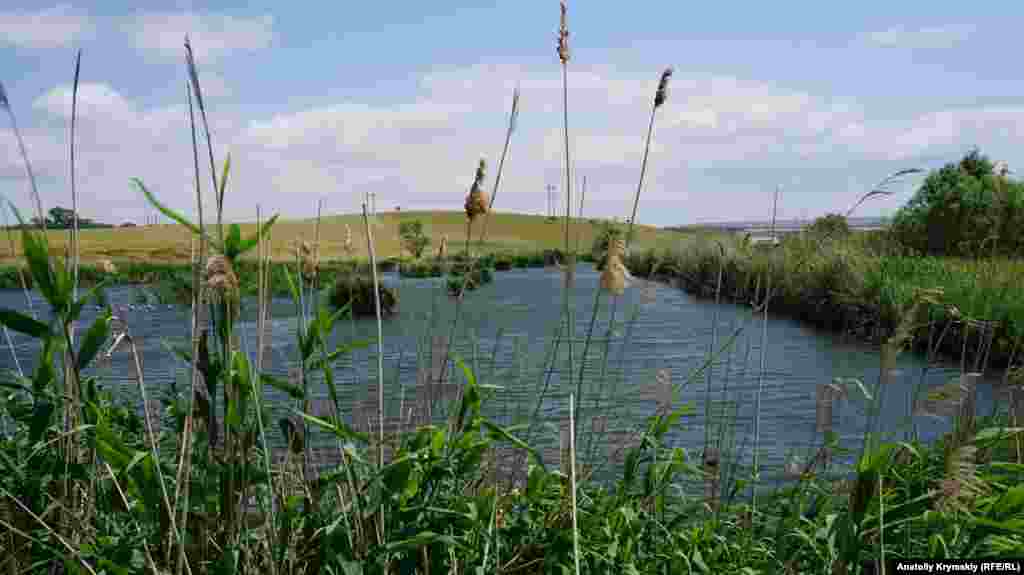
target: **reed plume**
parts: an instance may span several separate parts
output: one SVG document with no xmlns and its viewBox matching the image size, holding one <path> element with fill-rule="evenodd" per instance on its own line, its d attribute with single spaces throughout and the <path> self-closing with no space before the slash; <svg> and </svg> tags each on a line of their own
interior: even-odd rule
<svg viewBox="0 0 1024 575">
<path fill-rule="evenodd" d="M 318 277 L 320 266 L 320 262 L 319 247 L 318 243 L 312 243 L 301 240 L 298 244 L 300 261 L 303 278 L 312 285 Z"/>
<path fill-rule="evenodd" d="M 561 15 L 560 20 L 560 26 L 558 35 L 557 52 L 560 60 L 563 65 L 567 64 L 570 59 L 570 53 L 568 41 L 569 33 L 567 26 L 567 8 L 566 4 L 563 0 L 560 4 Z"/>
<path fill-rule="evenodd" d="M 625 249 L 623 240 L 618 237 L 610 239 L 607 251 L 605 265 L 600 277 L 600 282 L 601 288 L 617 296 L 623 295 L 624 291 L 628 284 L 626 279 L 631 277 L 623 261 L 623 254 Z"/>
<path fill-rule="evenodd" d="M 480 159 L 470 191 L 467 195 L 464 206 L 468 220 L 472 223 L 476 218 L 485 214 L 489 211 L 489 195 L 483 189 L 483 183 L 486 172 L 486 160 Z"/>
<path fill-rule="evenodd" d="M 228 301 L 237 305 L 239 301 L 239 280 L 229 260 L 225 256 L 217 254 L 209 258 L 205 270 L 207 293 L 212 301 Z"/>
<path fill-rule="evenodd" d="M 443 259 L 447 257 L 448 249 L 448 238 L 447 234 L 442 236 L 440 243 L 437 256 L 439 259 Z"/>
<path fill-rule="evenodd" d="M 351 227 L 346 222 L 345 227 L 345 235 L 343 243 L 342 250 L 345 254 L 350 256 L 355 250 L 352 233 Z"/>
<path fill-rule="evenodd" d="M 671 68 L 666 68 L 662 74 L 656 91 L 652 108 L 650 118 L 642 162 L 640 178 L 635 196 L 627 234 L 626 248 L 628 249 L 633 238 L 633 230 L 636 218 L 640 196 L 645 178 L 650 146 L 653 132 L 654 121 L 657 110 L 664 105 L 668 97 L 668 84 L 673 72 Z"/>
</svg>

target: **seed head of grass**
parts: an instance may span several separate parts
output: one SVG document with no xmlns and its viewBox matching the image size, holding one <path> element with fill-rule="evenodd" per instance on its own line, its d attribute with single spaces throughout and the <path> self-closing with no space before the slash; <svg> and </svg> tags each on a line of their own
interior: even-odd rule
<svg viewBox="0 0 1024 575">
<path fill-rule="evenodd" d="M 489 208 L 489 196 L 483 189 L 483 182 L 485 177 L 486 163 L 484 159 L 481 159 L 477 168 L 473 184 L 466 198 L 464 207 L 469 220 L 472 221 L 477 217 L 486 214 Z"/>
<path fill-rule="evenodd" d="M 345 235 L 342 250 L 347 254 L 352 254 L 354 251 L 354 247 L 352 234 L 351 227 L 346 222 L 345 227 Z"/>
<path fill-rule="evenodd" d="M 568 41 L 569 35 L 569 31 L 567 25 L 567 7 L 564 1 L 560 3 L 561 16 L 560 19 L 560 25 L 558 37 L 557 53 L 562 64 L 566 64 L 570 59 L 570 54 Z"/>
<path fill-rule="evenodd" d="M 673 72 L 672 68 L 666 68 L 661 76 L 656 93 L 654 103 L 656 109 L 661 106 L 667 101 L 668 95 L 668 84 Z"/>
<path fill-rule="evenodd" d="M 228 259 L 222 255 L 216 255 L 211 257 L 208 261 L 205 272 L 206 278 L 206 286 L 211 295 L 215 298 L 223 298 L 227 300 L 237 300 L 239 285 L 238 278 L 233 269 Z"/>
<path fill-rule="evenodd" d="M 610 239 L 607 250 L 606 263 L 600 277 L 600 284 L 602 288 L 617 296 L 623 294 L 627 285 L 628 272 L 622 260 L 624 251 L 624 240 L 620 237 Z"/>
<path fill-rule="evenodd" d="M 441 236 L 438 252 L 438 258 L 444 258 L 447 256 L 448 246 L 448 238 L 447 234 Z"/>
<path fill-rule="evenodd" d="M 302 273 L 305 279 L 312 282 L 317 277 L 319 269 L 319 246 L 302 240 L 299 244 L 299 248 Z"/>
<path fill-rule="evenodd" d="M 99 266 L 102 271 L 107 274 L 117 274 L 117 269 L 115 265 L 111 260 L 107 259 L 99 260 Z"/>
</svg>

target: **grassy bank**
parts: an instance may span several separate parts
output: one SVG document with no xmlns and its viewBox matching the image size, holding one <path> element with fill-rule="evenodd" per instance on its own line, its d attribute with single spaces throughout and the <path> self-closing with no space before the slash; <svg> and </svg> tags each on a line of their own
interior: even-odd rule
<svg viewBox="0 0 1024 575">
<path fill-rule="evenodd" d="M 193 279 L 191 266 L 184 262 L 148 262 L 128 260 L 111 261 L 114 270 L 93 262 L 80 265 L 79 278 L 82 285 L 88 288 L 104 281 L 107 285 L 137 285 L 147 287 L 161 303 L 186 303 L 190 301 Z M 377 262 L 377 270 L 383 272 L 397 271 L 404 278 L 441 277 L 463 265 L 464 257 L 456 255 L 446 259 L 424 258 L 417 260 L 407 257 L 387 258 Z M 542 252 L 519 253 L 497 252 L 484 258 L 482 263 L 498 271 L 541 267 L 555 259 L 563 259 L 559 249 Z M 318 267 L 319 283 L 324 286 L 336 283 L 339 278 L 353 274 L 365 276 L 369 273 L 369 261 L 358 258 L 321 262 Z M 21 289 L 23 280 L 32 288 L 32 277 L 22 265 L 10 263 L 0 266 L 0 289 Z M 243 295 L 254 296 L 257 292 L 258 262 L 250 259 L 241 259 L 235 267 Z M 270 271 L 268 287 L 274 296 L 286 296 L 291 293 L 282 265 Z M 593 258 L 588 254 L 583 254 L 579 261 L 588 262 Z"/>
<path fill-rule="evenodd" d="M 829 239 L 807 234 L 787 237 L 777 249 L 754 247 L 735 235 L 710 235 L 688 241 L 671 250 L 639 252 L 627 262 L 634 274 L 647 275 L 651 272 L 674 281 L 691 293 L 713 298 L 721 279 L 722 300 L 745 303 L 762 300 L 765 285 L 772 285 L 771 309 L 826 329 L 848 333 L 876 344 L 891 335 L 911 303 L 916 289 L 941 289 L 941 304 L 930 306 L 929 324 L 914 327 L 912 347 L 925 351 L 930 345 L 944 355 L 959 358 L 967 342 L 967 367 L 1008 365 L 1024 329 L 1024 264 L 1020 260 L 923 257 L 905 254 L 878 233 L 856 233 L 844 239 Z M 951 324 L 940 339 L 930 326 Z"/>
</svg>

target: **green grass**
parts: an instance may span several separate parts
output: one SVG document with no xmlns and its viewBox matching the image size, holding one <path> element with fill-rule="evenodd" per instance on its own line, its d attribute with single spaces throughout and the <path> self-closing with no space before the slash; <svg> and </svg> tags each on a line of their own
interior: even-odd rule
<svg viewBox="0 0 1024 575">
<path fill-rule="evenodd" d="M 770 269 L 775 290 L 771 309 L 828 329 L 850 332 L 877 343 L 890 336 L 919 289 L 942 289 L 941 305 L 931 306 L 931 321 L 940 324 L 961 318 L 994 322 L 993 342 L 988 358 L 990 365 L 1005 367 L 1018 339 L 1024 334 L 1024 261 L 1007 259 L 972 260 L 902 255 L 895 250 L 880 248 L 877 239 L 855 234 L 850 239 L 822 242 L 811 236 L 791 236 L 777 249 L 761 249 L 747 245 L 737 236 L 717 235 L 698 237 L 673 250 L 651 251 L 636 254 L 628 263 L 634 273 L 646 275 L 654 266 L 656 273 L 679 280 L 687 291 L 708 297 L 714 292 L 720 268 L 723 274 L 723 297 L 748 302 L 757 298 L 755 291 Z M 941 342 L 940 352 L 958 358 L 966 336 L 971 349 L 975 348 L 981 331 L 955 323 Z M 926 348 L 929 331 L 924 327 L 915 330 L 912 346 L 918 349 Z M 716 240 L 725 248 L 723 257 Z"/>
</svg>

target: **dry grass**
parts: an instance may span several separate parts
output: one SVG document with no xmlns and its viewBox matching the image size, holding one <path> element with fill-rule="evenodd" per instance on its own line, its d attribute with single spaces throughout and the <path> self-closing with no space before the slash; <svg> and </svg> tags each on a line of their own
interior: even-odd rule
<svg viewBox="0 0 1024 575">
<path fill-rule="evenodd" d="M 191 254 L 190 242 L 192 235 L 181 226 L 169 224 L 133 228 L 89 229 L 81 231 L 81 261 L 95 263 L 105 259 L 124 261 L 188 262 Z M 498 212 L 490 215 L 485 252 L 530 252 L 563 247 L 562 226 L 541 216 Z M 447 236 L 449 245 L 464 245 L 466 236 L 465 213 L 461 211 L 402 212 L 379 213 L 375 219 L 380 230 L 374 234 L 375 247 L 380 257 L 399 256 L 400 250 L 397 234 L 384 233 L 385 230 L 397 229 L 400 222 L 421 219 L 424 224 L 424 232 L 438 244 L 443 236 Z M 319 257 L 323 260 L 345 257 L 346 223 L 351 230 L 355 258 L 367 258 L 366 243 L 359 214 L 322 217 Z M 316 227 L 312 220 L 288 220 L 275 223 L 270 255 L 274 261 L 292 261 L 294 257 L 294 242 L 302 238 L 312 238 Z M 659 248 L 671 246 L 681 233 L 637 225 L 636 240 L 643 248 Z M 600 229 L 586 220 L 577 223 L 574 219 L 574 228 L 581 232 L 581 245 L 589 245 Z M 63 254 L 68 238 L 66 231 L 48 231 L 51 252 Z M 242 224 L 243 237 L 256 232 L 255 223 Z M 0 262 L 10 262 L 15 259 L 8 248 L 0 257 Z M 21 258 L 20 245 L 15 258 Z"/>
</svg>

